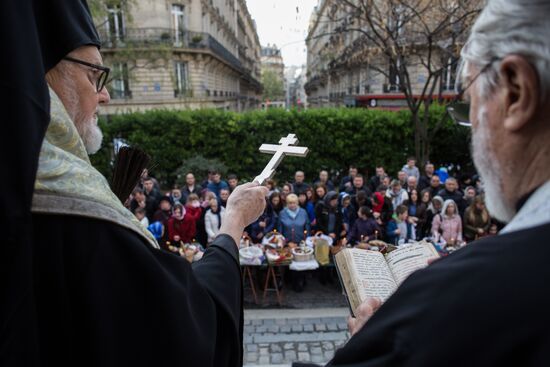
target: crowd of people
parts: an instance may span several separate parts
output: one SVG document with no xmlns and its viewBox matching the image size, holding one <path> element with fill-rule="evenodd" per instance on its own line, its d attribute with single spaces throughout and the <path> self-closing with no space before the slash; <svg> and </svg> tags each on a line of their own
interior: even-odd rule
<svg viewBox="0 0 550 367">
<path fill-rule="evenodd" d="M 255 243 L 260 243 L 267 234 L 277 230 L 289 242 L 299 243 L 310 235 L 322 233 L 332 238 L 335 243 L 354 245 L 373 240 L 381 240 L 397 245 L 413 240 L 430 239 L 441 248 L 461 246 L 478 238 L 496 234 L 500 225 L 492 219 L 485 206 L 483 188 L 478 177 L 465 175 L 454 177 L 448 173 L 446 168 L 436 169 L 432 163 L 425 164 L 421 171 L 417 166 L 415 158 L 411 157 L 393 179 L 382 166 L 376 167 L 376 173 L 371 178 L 362 175 L 356 166 L 351 165 L 347 175 L 337 183 L 333 182 L 327 170 L 321 170 L 314 182 L 307 182 L 303 171 L 296 171 L 293 182 L 286 182 L 279 187 L 272 179 L 265 183 L 269 190 L 265 212 L 256 221 L 247 227 L 243 235 Z M 227 200 L 240 181 L 236 175 L 228 175 L 224 181 L 218 171 L 211 170 L 204 182 L 198 183 L 193 173 L 187 173 L 184 186 L 174 186 L 170 191 L 163 194 L 157 181 L 151 177 L 145 177 L 133 193 L 129 202 L 130 209 L 154 235 L 164 248 L 179 247 L 185 244 L 194 243 L 207 247 L 214 239 L 224 219 Z"/>
</svg>

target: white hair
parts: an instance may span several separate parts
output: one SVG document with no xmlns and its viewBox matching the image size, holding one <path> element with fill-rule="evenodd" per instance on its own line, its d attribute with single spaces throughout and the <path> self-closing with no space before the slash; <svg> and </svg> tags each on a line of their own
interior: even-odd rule
<svg viewBox="0 0 550 367">
<path fill-rule="evenodd" d="M 461 53 L 463 63 L 460 74 L 465 81 L 471 65 L 475 65 L 480 69 L 492 63 L 488 70 L 479 76 L 479 93 L 482 98 L 488 97 L 498 84 L 498 69 L 501 59 L 510 54 L 520 55 L 526 58 L 538 72 L 541 90 L 540 100 L 544 101 L 550 88 L 550 1 L 542 0 L 489 0 L 486 6 L 473 27 L 471 35 Z"/>
</svg>

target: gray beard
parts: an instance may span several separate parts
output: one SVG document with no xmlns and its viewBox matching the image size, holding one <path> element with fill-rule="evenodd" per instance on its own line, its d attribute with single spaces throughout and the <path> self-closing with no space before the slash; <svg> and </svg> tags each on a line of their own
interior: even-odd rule
<svg viewBox="0 0 550 367">
<path fill-rule="evenodd" d="M 94 117 L 89 120 L 84 122 L 75 123 L 75 124 L 84 144 L 86 150 L 89 155 L 95 154 L 101 147 L 103 136 L 102 132 L 97 123 L 97 119 L 98 118 Z"/>
<path fill-rule="evenodd" d="M 500 221 L 508 223 L 512 220 L 516 213 L 514 206 L 504 200 L 502 189 L 503 176 L 507 174 L 495 155 L 490 149 L 488 143 L 491 133 L 488 126 L 487 111 L 483 106 L 478 113 L 478 126 L 475 131 L 472 131 L 472 145 L 473 159 L 476 167 L 482 179 L 485 191 L 485 200 L 487 208 L 491 215 Z"/>
</svg>

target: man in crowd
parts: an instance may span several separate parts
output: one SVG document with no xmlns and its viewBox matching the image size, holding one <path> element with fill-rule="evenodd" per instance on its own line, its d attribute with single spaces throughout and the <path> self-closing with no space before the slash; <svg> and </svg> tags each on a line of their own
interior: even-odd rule
<svg viewBox="0 0 550 367">
<path fill-rule="evenodd" d="M 229 189 L 229 185 L 225 181 L 221 179 L 221 175 L 219 171 L 215 170 L 212 173 L 211 178 L 211 182 L 208 183 L 207 187 L 208 191 L 215 193 L 219 200 L 220 196 L 220 193 L 221 189 Z"/>
<path fill-rule="evenodd" d="M 453 177 L 449 177 L 445 182 L 444 189 L 439 191 L 438 195 L 442 197 L 445 201 L 449 199 L 453 200 L 456 204 L 461 215 L 463 214 L 466 207 L 466 203 L 464 199 L 464 194 L 458 189 L 458 185 L 457 180 Z"/>
<path fill-rule="evenodd" d="M 356 166 L 354 165 L 349 165 L 348 175 L 342 178 L 339 189 L 340 189 L 340 192 L 343 192 L 352 187 L 353 178 L 358 174 L 358 170 Z"/>
<path fill-rule="evenodd" d="M 402 170 L 397 173 L 397 178 L 399 181 L 402 187 L 402 188 L 406 189 L 407 187 L 407 180 L 408 176 L 406 172 Z"/>
<path fill-rule="evenodd" d="M 168 221 L 172 215 L 172 203 L 170 197 L 166 196 L 163 196 L 160 200 L 159 204 L 159 208 L 155 213 L 153 218 L 153 222 L 160 222 L 164 224 Z"/>
<path fill-rule="evenodd" d="M 430 184 L 429 188 L 431 193 L 431 197 L 437 196 L 442 189 L 442 185 L 441 185 L 439 176 L 434 174 L 433 174 L 430 180 Z"/>
<path fill-rule="evenodd" d="M 384 167 L 380 166 L 377 166 L 375 170 L 376 174 L 370 178 L 369 183 L 369 187 L 371 191 L 371 192 L 375 192 L 382 182 L 383 177 L 387 176 L 386 175 Z"/>
<path fill-rule="evenodd" d="M 231 193 L 231 192 L 229 188 L 223 188 L 220 190 L 220 194 L 219 203 L 223 208 L 226 208 L 227 202 Z"/>
<path fill-rule="evenodd" d="M 409 176 L 407 179 L 407 186 L 406 188 L 407 192 L 409 195 L 410 197 L 410 193 L 414 190 L 417 190 L 418 192 L 417 182 L 417 178 L 414 176 Z"/>
<path fill-rule="evenodd" d="M 420 173 L 418 167 L 416 167 L 416 158 L 410 156 L 407 160 L 407 164 L 403 165 L 402 171 L 409 177 L 414 176 L 418 181 L 420 178 Z"/>
<path fill-rule="evenodd" d="M 369 188 L 368 189 L 365 185 L 364 179 L 364 175 L 358 174 L 353 178 L 352 185 L 350 188 L 345 191 L 352 196 L 356 195 L 360 191 L 365 191 L 367 195 L 367 196 L 371 197 L 372 193 Z"/>
<path fill-rule="evenodd" d="M 132 195 L 132 199 L 130 202 L 130 210 L 132 213 L 136 211 L 134 210 L 139 207 L 145 210 L 146 210 L 146 198 L 143 189 L 137 187 L 133 190 Z"/>
<path fill-rule="evenodd" d="M 421 191 L 430 186 L 432 176 L 434 175 L 435 169 L 435 168 L 433 164 L 429 162 L 425 164 L 424 171 L 424 175 L 421 176 L 419 182 L 418 181 L 418 186 Z"/>
<path fill-rule="evenodd" d="M 184 205 L 185 202 L 184 202 L 181 190 L 177 185 L 176 186 L 175 184 L 170 193 L 170 196 L 172 204 L 179 204 Z"/>
<path fill-rule="evenodd" d="M 232 192 L 236 189 L 236 188 L 238 185 L 238 177 L 234 174 L 229 174 L 227 177 L 227 182 L 231 193 Z"/>
<path fill-rule="evenodd" d="M 319 173 L 319 178 L 315 180 L 314 185 L 321 184 L 323 184 L 328 190 L 329 191 L 334 191 L 334 186 L 333 182 L 329 179 L 329 174 L 327 170 L 321 170 Z"/>
<path fill-rule="evenodd" d="M 79 365 L 84 366 L 112 365 L 201 366 L 242 366 L 242 286 L 238 258 L 237 243 L 245 226 L 256 219 L 264 210 L 266 189 L 255 184 L 243 185 L 235 190 L 227 205 L 228 218 L 222 226 L 219 234 L 201 260 L 192 267 L 185 259 L 160 251 L 158 244 L 152 236 L 110 190 L 106 180 L 91 166 L 87 153 L 101 145 L 101 134 L 96 121 L 99 104 L 109 103 L 109 95 L 103 83 L 108 77 L 98 49 L 100 43 L 85 1 L 58 2 L 44 1 L 37 9 L 21 7 L 0 15 L 21 18 L 20 12 L 27 11 L 49 25 L 39 33 L 44 58 L 34 60 L 47 71 L 46 79 L 50 87 L 50 122 L 41 147 L 32 202 L 31 230 L 33 246 L 24 263 L 31 263 L 31 267 L 15 269 L 19 286 L 11 286 L 0 302 L 3 311 L 24 284 L 26 296 L 16 309 L 2 316 L 0 365 L 7 366 Z M 2 267 L 2 283 L 11 273 L 12 269 Z M 2 31 L 1 36 L 3 41 L 8 35 Z M 22 61 L 20 53 L 12 56 Z M 182 342 L 187 351 L 182 353 Z"/>
<path fill-rule="evenodd" d="M 393 180 L 390 185 L 386 192 L 386 196 L 391 202 L 392 206 L 392 210 L 395 211 L 399 205 L 408 205 L 409 196 L 406 191 L 401 185 L 400 180 Z"/>
<path fill-rule="evenodd" d="M 143 180 L 144 193 L 146 197 L 146 208 L 147 216 L 150 222 L 154 221 L 153 217 L 158 207 L 162 195 L 159 191 L 154 188 L 154 182 L 151 177 L 148 177 Z"/>
<path fill-rule="evenodd" d="M 292 183 L 293 188 L 293 192 L 297 195 L 301 193 L 306 191 L 306 190 L 311 187 L 306 183 L 305 182 L 305 175 L 303 171 L 297 171 L 295 174 L 295 180 L 293 184 Z"/>
<path fill-rule="evenodd" d="M 190 172 L 186 174 L 186 176 L 185 180 L 186 180 L 185 184 L 181 189 L 182 199 L 179 201 L 183 204 L 187 203 L 187 199 L 190 194 L 195 194 L 200 196 L 201 190 L 202 192 L 202 187 L 196 183 L 196 181 L 195 177 L 193 173 Z"/>
<path fill-rule="evenodd" d="M 468 118 L 451 109 L 454 120 L 463 123 L 471 121 L 473 156 L 475 164 L 485 183 L 487 208 L 496 218 L 509 223 L 498 236 L 485 237 L 409 276 L 381 308 L 379 299 L 370 298 L 356 310 L 357 317 L 349 322 L 353 336 L 331 361 L 329 366 L 433 366 L 468 367 L 505 365 L 544 366 L 550 364 L 550 335 L 548 331 L 550 296 L 545 290 L 550 278 L 550 169 L 550 93 L 550 2 L 537 0 L 489 0 L 461 53 L 464 63 L 461 74 L 465 100 L 470 102 Z"/>
</svg>

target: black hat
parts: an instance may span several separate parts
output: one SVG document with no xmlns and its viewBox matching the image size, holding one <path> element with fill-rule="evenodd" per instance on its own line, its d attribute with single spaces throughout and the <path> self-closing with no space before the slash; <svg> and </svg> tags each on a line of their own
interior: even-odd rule
<svg viewBox="0 0 550 367">
<path fill-rule="evenodd" d="M 82 46 L 89 45 L 100 47 L 100 39 L 93 22 L 87 2 L 84 0 L 53 0 L 45 1 L 38 1 L 37 19 L 37 23 L 39 30 L 38 34 L 40 39 L 43 63 L 46 72 L 55 66 L 64 57 L 72 51 Z"/>
</svg>

